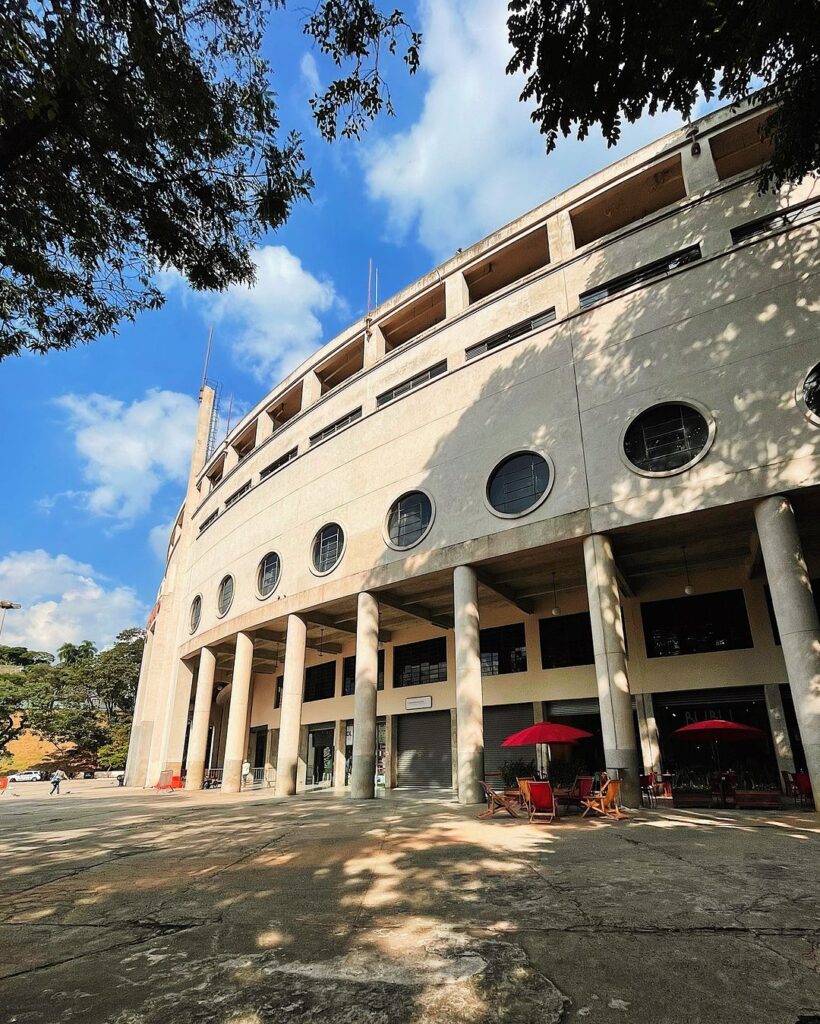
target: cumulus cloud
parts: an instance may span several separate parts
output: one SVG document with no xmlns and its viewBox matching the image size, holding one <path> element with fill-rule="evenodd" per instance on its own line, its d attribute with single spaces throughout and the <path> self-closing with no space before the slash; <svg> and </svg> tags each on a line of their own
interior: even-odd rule
<svg viewBox="0 0 820 1024">
<path fill-rule="evenodd" d="M 401 239 L 412 231 L 437 260 L 445 258 L 584 177 L 681 123 L 676 114 L 660 115 L 624 127 L 620 144 L 611 150 L 595 132 L 583 144 L 568 138 L 547 158 L 543 139 L 529 118 L 529 109 L 518 101 L 524 78 L 507 76 L 504 71 L 510 55 L 506 26 L 506 5 L 495 0 L 425 0 L 421 5 L 421 23 L 424 39 L 422 71 L 429 79 L 421 113 L 411 127 L 361 148 L 369 196 L 386 202 L 391 230 Z"/>
<path fill-rule="evenodd" d="M 318 278 L 304 268 L 300 260 L 284 246 L 268 245 L 255 250 L 253 257 L 256 267 L 256 282 L 252 287 L 233 285 L 224 292 L 207 294 L 190 292 L 179 273 L 167 270 L 160 278 L 160 285 L 166 292 L 179 288 L 184 302 L 197 304 L 205 322 L 217 326 L 217 341 L 227 341 L 238 364 L 262 381 L 281 378 L 311 354 L 320 343 L 323 333 L 320 315 L 334 308 L 344 312 L 345 307 L 332 282 Z"/>
<path fill-rule="evenodd" d="M 321 85 L 317 64 L 313 54 L 309 52 L 305 52 L 300 61 L 300 71 L 303 83 L 310 94 L 314 94 L 320 91 Z"/>
<path fill-rule="evenodd" d="M 111 519 L 118 524 L 127 525 L 148 511 L 156 494 L 167 483 L 182 484 L 187 478 L 197 414 L 197 401 L 191 396 L 172 391 L 151 389 L 142 398 L 129 403 L 101 394 L 80 395 L 69 394 L 57 399 L 57 404 L 67 415 L 77 452 L 81 459 L 83 477 L 90 486 L 86 491 L 71 493 L 93 514 Z"/>
<path fill-rule="evenodd" d="M 148 610 L 131 587 L 114 585 L 90 566 L 64 554 L 52 555 L 41 549 L 11 553 L 0 559 L 0 595 L 23 605 L 21 609 L 8 611 L 2 639 L 7 645 L 22 645 L 35 650 L 55 651 L 65 642 L 77 643 L 89 638 L 100 648 L 110 645 L 119 631 L 132 625 L 140 625 L 146 620 Z"/>
</svg>

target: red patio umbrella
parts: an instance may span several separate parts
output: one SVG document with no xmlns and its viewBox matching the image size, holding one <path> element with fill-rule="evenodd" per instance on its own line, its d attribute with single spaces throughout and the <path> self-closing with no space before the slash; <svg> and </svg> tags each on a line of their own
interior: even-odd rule
<svg viewBox="0 0 820 1024">
<path fill-rule="evenodd" d="M 709 719 L 684 726 L 674 731 L 672 735 L 678 737 L 695 741 L 711 741 L 715 740 L 732 741 L 739 741 L 761 739 L 765 738 L 765 733 L 759 728 L 722 719 Z"/>
<path fill-rule="evenodd" d="M 540 744 L 561 744 L 574 743 L 583 739 L 591 738 L 593 734 L 577 728 L 561 724 L 546 722 L 540 722 L 506 738 L 502 743 L 503 747 L 514 746 L 524 746 Z"/>
</svg>

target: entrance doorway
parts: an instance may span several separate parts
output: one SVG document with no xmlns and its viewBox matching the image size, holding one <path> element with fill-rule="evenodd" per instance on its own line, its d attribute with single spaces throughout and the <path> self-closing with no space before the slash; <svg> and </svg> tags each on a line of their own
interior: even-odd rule
<svg viewBox="0 0 820 1024">
<path fill-rule="evenodd" d="M 334 728 L 331 724 L 309 728 L 308 735 L 306 786 L 310 788 L 323 788 L 333 786 L 334 740 Z"/>
</svg>

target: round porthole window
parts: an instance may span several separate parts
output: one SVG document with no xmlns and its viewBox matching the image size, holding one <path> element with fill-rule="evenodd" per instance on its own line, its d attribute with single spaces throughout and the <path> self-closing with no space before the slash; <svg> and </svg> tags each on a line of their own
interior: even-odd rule
<svg viewBox="0 0 820 1024">
<path fill-rule="evenodd" d="M 264 557 L 260 563 L 258 571 L 258 590 L 261 597 L 267 597 L 274 592 L 278 584 L 281 573 L 281 561 L 279 555 L 275 552 L 270 552 Z"/>
<path fill-rule="evenodd" d="M 196 595 L 192 602 L 190 612 L 190 632 L 193 633 L 197 630 L 201 619 L 202 603 L 202 599 L 200 595 Z"/>
<path fill-rule="evenodd" d="M 508 456 L 499 463 L 490 475 L 486 490 L 487 501 L 492 510 L 499 515 L 513 517 L 523 515 L 533 510 L 546 498 L 552 483 L 552 467 L 544 456 L 536 452 L 528 451 L 519 451 Z"/>
<path fill-rule="evenodd" d="M 429 531 L 433 518 L 433 506 L 430 498 L 424 491 L 410 491 L 401 496 L 391 505 L 387 518 L 386 530 L 389 544 L 396 549 L 406 549 L 417 545 Z"/>
<path fill-rule="evenodd" d="M 804 381 L 802 389 L 802 400 L 812 420 L 817 423 L 820 423 L 820 362 L 809 371 Z"/>
<path fill-rule="evenodd" d="M 341 526 L 335 523 L 330 523 L 323 527 L 316 535 L 313 542 L 312 555 L 313 569 L 319 574 L 329 573 L 340 561 L 343 553 L 345 538 Z"/>
<path fill-rule="evenodd" d="M 221 618 L 227 613 L 231 606 L 234 594 L 234 581 L 232 576 L 228 575 L 224 577 L 219 586 L 218 593 L 218 613 Z"/>
<path fill-rule="evenodd" d="M 668 402 L 655 405 L 641 413 L 631 421 L 623 435 L 623 453 L 630 467 L 645 475 L 664 476 L 681 472 L 695 464 L 705 455 L 714 436 L 714 421 L 698 408 L 684 402 Z"/>
</svg>

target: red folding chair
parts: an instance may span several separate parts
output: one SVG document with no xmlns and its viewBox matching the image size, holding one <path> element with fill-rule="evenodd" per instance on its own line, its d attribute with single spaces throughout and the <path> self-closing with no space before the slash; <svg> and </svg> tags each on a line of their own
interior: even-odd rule
<svg viewBox="0 0 820 1024">
<path fill-rule="evenodd" d="M 544 781 L 527 781 L 526 786 L 526 794 L 524 788 L 522 784 L 522 795 L 525 795 L 525 805 L 530 823 L 537 817 L 546 818 L 549 823 L 557 817 L 557 806 L 552 784 Z"/>
</svg>

